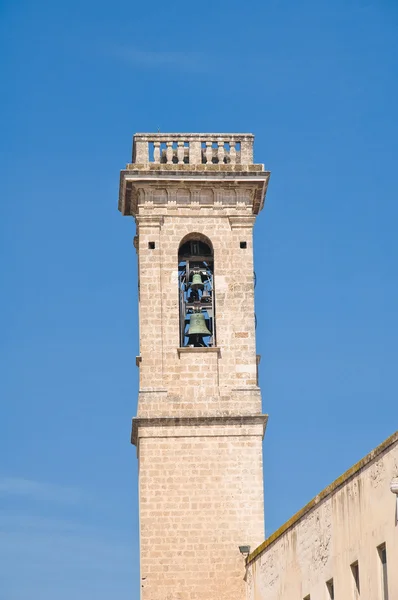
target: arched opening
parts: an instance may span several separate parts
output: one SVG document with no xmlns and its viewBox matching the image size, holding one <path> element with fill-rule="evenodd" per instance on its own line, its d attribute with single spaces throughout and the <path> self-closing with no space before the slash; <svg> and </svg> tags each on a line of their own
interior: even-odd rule
<svg viewBox="0 0 398 600">
<path fill-rule="evenodd" d="M 215 327 L 214 266 L 213 249 L 210 240 L 201 234 L 193 233 L 185 237 L 181 242 L 178 254 L 178 266 L 180 333 L 180 347 L 208 347 L 215 346 Z"/>
</svg>

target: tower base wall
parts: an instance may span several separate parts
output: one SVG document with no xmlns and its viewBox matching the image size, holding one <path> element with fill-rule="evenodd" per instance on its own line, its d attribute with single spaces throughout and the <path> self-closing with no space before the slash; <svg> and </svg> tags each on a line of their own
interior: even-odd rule
<svg viewBox="0 0 398 600">
<path fill-rule="evenodd" d="M 264 538 L 262 442 L 267 417 L 262 414 L 251 417 L 133 419 L 133 441 L 137 446 L 139 469 L 141 578 L 142 600 L 236 600 L 245 598 L 244 576 L 246 563 L 239 550 L 240 545 L 257 546 Z"/>
</svg>

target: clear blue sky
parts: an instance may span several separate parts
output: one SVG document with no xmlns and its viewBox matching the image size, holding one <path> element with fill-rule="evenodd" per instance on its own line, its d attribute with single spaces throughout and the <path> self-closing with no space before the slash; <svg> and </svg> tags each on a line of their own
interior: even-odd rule
<svg viewBox="0 0 398 600">
<path fill-rule="evenodd" d="M 139 599 L 137 485 L 135 449 L 129 444 L 130 420 L 136 411 L 138 354 L 136 258 L 132 243 L 134 223 L 117 212 L 118 172 L 130 160 L 132 133 L 139 131 L 248 131 L 256 134 L 255 157 L 272 171 L 266 206 L 255 227 L 257 327 L 264 409 L 270 416 L 264 444 L 267 534 L 273 531 L 321 489 L 397 429 L 398 245 L 397 163 L 398 159 L 398 5 L 396 0 L 274 0 L 185 3 L 167 2 L 2 0 L 1 5 L 0 64 L 3 82 L 1 97 L 1 221 L 2 287 L 1 300 L 0 549 L 0 600 Z"/>
</svg>

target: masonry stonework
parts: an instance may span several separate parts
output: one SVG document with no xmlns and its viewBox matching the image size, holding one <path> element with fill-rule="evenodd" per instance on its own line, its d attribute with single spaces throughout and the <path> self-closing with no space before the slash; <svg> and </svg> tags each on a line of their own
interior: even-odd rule
<svg viewBox="0 0 398 600">
<path fill-rule="evenodd" d="M 398 596 L 398 530 L 397 499 L 390 489 L 392 481 L 398 482 L 398 431 L 324 490 L 276 532 L 251 553 L 248 559 L 246 577 L 248 589 L 248 600 L 331 600 L 340 598 L 356 600 L 396 600 Z M 352 565 L 357 565 L 358 585 L 355 580 Z M 384 571 L 381 552 L 383 547 L 385 560 Z"/>
<path fill-rule="evenodd" d="M 256 216 L 263 206 L 269 175 L 262 165 L 253 164 L 253 136 L 249 134 L 136 134 L 133 145 L 133 160 L 121 174 L 119 208 L 123 214 L 135 216 L 137 228 L 135 243 L 138 256 L 139 292 L 140 356 L 136 359 L 141 373 L 137 416 L 133 421 L 132 441 L 136 445 L 139 465 L 141 600 L 236 600 L 245 598 L 244 561 L 238 545 L 258 546 L 264 538 L 262 443 L 267 417 L 261 413 L 261 396 L 257 381 L 257 363 L 255 336 L 253 258 L 253 227 Z M 181 346 L 178 285 L 178 253 L 182 243 L 188 240 L 206 240 L 213 251 L 216 337 L 205 347 Z"/>
</svg>

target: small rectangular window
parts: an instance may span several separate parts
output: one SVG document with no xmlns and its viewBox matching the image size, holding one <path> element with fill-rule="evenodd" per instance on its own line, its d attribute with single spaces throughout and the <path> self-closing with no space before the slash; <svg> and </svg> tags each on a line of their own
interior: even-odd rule
<svg viewBox="0 0 398 600">
<path fill-rule="evenodd" d="M 148 243 L 148 249 L 155 249 L 155 242 L 151 241 L 149 242 Z"/>
<path fill-rule="evenodd" d="M 241 241 L 240 244 L 240 248 L 242 249 L 246 249 L 247 247 L 247 242 L 245 241 Z"/>
<path fill-rule="evenodd" d="M 360 593 L 360 589 L 359 570 L 359 565 L 358 561 L 357 561 L 350 565 L 350 566 L 354 580 L 356 591 L 357 589 L 358 594 Z"/>
<path fill-rule="evenodd" d="M 328 592 L 330 600 L 334 600 L 334 586 L 333 579 L 330 579 L 330 580 L 326 582 L 326 585 Z"/>
<path fill-rule="evenodd" d="M 382 544 L 377 548 L 381 564 L 381 578 L 382 600 L 388 600 L 389 596 L 388 595 L 388 587 L 387 564 L 387 560 L 386 545 Z"/>
</svg>

